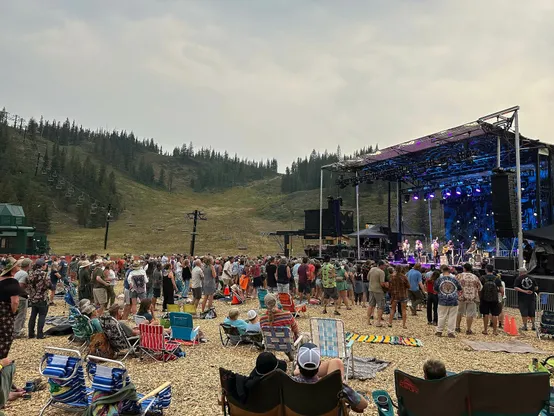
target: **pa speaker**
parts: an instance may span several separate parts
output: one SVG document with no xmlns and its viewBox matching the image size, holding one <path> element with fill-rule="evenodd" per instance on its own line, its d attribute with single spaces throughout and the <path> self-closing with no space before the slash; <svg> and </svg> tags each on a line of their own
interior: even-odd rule
<svg viewBox="0 0 554 416">
<path fill-rule="evenodd" d="M 498 173 L 494 173 L 491 178 L 492 192 L 492 207 L 494 215 L 494 224 L 497 238 L 515 238 L 517 235 L 517 207 L 515 190 L 516 186 L 515 174 L 508 172 L 502 172 Z"/>
<path fill-rule="evenodd" d="M 512 257 L 495 257 L 494 260 L 494 268 L 498 270 L 512 271 L 516 269 L 516 259 Z"/>
</svg>

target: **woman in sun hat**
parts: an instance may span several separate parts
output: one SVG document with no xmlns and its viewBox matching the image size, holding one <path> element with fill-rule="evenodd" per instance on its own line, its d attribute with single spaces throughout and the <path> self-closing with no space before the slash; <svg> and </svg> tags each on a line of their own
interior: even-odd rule
<svg viewBox="0 0 554 416">
<path fill-rule="evenodd" d="M 20 264 L 14 257 L 8 257 L 7 261 L 4 268 L 0 274 L 0 360 L 7 357 L 14 338 L 14 330 L 15 316 L 19 306 L 19 298 L 24 292 L 19 283 L 13 276 L 19 271 Z"/>
</svg>

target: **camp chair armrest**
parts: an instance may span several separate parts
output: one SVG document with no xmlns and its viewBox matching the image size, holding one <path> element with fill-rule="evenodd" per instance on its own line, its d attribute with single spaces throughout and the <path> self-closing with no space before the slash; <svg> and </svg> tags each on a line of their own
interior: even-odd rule
<svg viewBox="0 0 554 416">
<path fill-rule="evenodd" d="M 140 340 L 140 335 L 136 335 L 136 336 L 129 337 L 126 339 L 130 342 L 132 341 L 136 341 Z"/>
<path fill-rule="evenodd" d="M 351 340 L 347 343 L 346 348 L 348 350 L 352 350 L 354 344 L 354 340 Z"/>
<path fill-rule="evenodd" d="M 156 388 L 150 392 L 146 394 L 140 399 L 139 399 L 137 403 L 140 404 L 147 399 L 155 396 L 163 390 L 171 385 L 171 383 L 170 382 L 166 382 Z"/>
<path fill-rule="evenodd" d="M 295 348 L 299 345 L 303 338 L 303 334 L 301 334 L 294 343 L 293 345 Z"/>
</svg>

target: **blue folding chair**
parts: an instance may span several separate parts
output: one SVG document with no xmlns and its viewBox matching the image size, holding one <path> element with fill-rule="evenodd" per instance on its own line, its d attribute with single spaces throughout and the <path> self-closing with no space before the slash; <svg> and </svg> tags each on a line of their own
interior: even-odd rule
<svg viewBox="0 0 554 416">
<path fill-rule="evenodd" d="M 330 318 L 310 318 L 311 336 L 312 341 L 320 347 L 321 357 L 340 358 L 344 363 L 346 371 L 345 377 L 348 381 L 350 370 L 350 366 L 352 366 L 352 373 L 354 373 L 353 346 L 354 340 L 346 341 L 344 329 L 344 323 L 342 320 Z"/>
<path fill-rule="evenodd" d="M 265 296 L 266 296 L 268 292 L 267 289 L 262 289 L 258 288 L 257 290 L 257 294 L 260 305 L 260 309 L 266 309 L 265 300 Z"/>
<path fill-rule="evenodd" d="M 282 352 L 286 354 L 290 361 L 294 361 L 294 354 L 303 337 L 302 335 L 295 341 L 293 341 L 291 328 L 287 327 L 282 327 L 265 326 L 261 327 L 264 338 L 265 351 L 271 351 Z"/>
<path fill-rule="evenodd" d="M 200 327 L 199 326 L 193 329 L 193 318 L 191 314 L 182 312 L 170 312 L 169 315 L 170 319 L 171 333 L 171 338 L 180 340 L 189 341 L 193 341 L 196 339 Z"/>
<path fill-rule="evenodd" d="M 154 414 L 161 415 L 169 406 L 171 402 L 171 385 L 167 382 L 145 395 L 138 394 L 131 380 L 126 368 L 122 362 L 94 356 L 87 356 L 87 374 L 92 383 L 90 406 L 99 414 L 135 414 L 139 415 Z"/>
<path fill-rule="evenodd" d="M 48 407 L 52 406 L 67 412 L 82 412 L 88 405 L 88 401 L 81 353 L 77 350 L 50 347 L 46 347 L 39 369 L 40 374 L 48 378 L 50 397 L 47 403 L 39 412 L 39 416 L 43 414 Z"/>
</svg>

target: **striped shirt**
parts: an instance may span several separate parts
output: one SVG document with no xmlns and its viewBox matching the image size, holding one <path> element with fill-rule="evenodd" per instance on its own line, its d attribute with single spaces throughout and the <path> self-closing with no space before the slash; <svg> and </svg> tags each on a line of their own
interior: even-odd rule
<svg viewBox="0 0 554 416">
<path fill-rule="evenodd" d="M 290 312 L 276 310 L 274 313 L 274 318 L 273 322 L 269 323 L 267 312 L 260 317 L 260 325 L 262 328 L 271 326 L 276 327 L 290 327 L 294 335 L 295 340 L 299 335 L 299 329 L 297 324 L 294 318 Z"/>
</svg>

